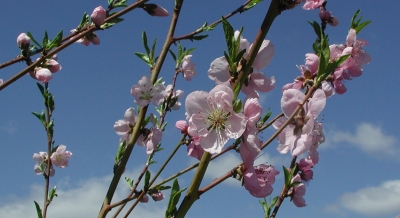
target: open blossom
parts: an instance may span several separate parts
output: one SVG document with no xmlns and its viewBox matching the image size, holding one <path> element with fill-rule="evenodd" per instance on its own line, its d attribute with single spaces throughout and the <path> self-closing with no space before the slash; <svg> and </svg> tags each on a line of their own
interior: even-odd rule
<svg viewBox="0 0 400 218">
<path fill-rule="evenodd" d="M 106 17 L 106 13 L 105 9 L 101 6 L 99 6 L 95 8 L 91 15 L 91 19 L 96 25 L 101 26 L 101 25 L 105 23 L 104 22 Z"/>
<path fill-rule="evenodd" d="M 326 1 L 324 0 L 306 0 L 306 2 L 303 6 L 303 9 L 308 10 L 310 10 L 318 8 Z"/>
<path fill-rule="evenodd" d="M 115 132 L 119 135 L 121 136 L 121 141 L 123 141 L 129 138 L 130 130 L 131 130 L 131 126 L 135 125 L 136 121 L 137 113 L 135 109 L 131 107 L 127 109 L 124 115 L 124 119 L 122 121 L 122 119 L 115 122 L 114 127 Z"/>
<path fill-rule="evenodd" d="M 183 97 L 184 93 L 185 92 L 181 90 L 177 90 L 172 92 L 171 102 L 173 102 L 175 101 L 174 105 L 170 106 L 172 105 L 168 106 L 174 110 L 179 110 L 181 105 L 181 102 L 178 101 Z M 165 89 L 163 95 L 164 93 L 164 98 L 167 99 L 170 95 L 172 91 L 172 86 L 170 83 Z"/>
<path fill-rule="evenodd" d="M 163 97 L 164 85 L 160 83 L 153 85 L 151 81 L 147 76 L 143 76 L 139 81 L 137 85 L 132 86 L 131 90 L 131 94 L 135 97 L 135 101 L 138 105 L 142 106 L 146 106 L 151 102 L 155 105 L 157 106 L 162 102 L 164 98 Z"/>
<path fill-rule="evenodd" d="M 274 54 L 275 49 L 272 43 L 268 40 L 264 40 L 260 48 L 252 66 L 255 71 L 249 75 L 248 80 L 248 85 L 243 85 L 241 91 L 249 97 L 259 97 L 256 91 L 263 92 L 267 92 L 271 90 L 275 87 L 275 78 L 273 77 L 269 78 L 259 71 L 265 68 L 270 62 Z M 223 84 L 228 82 L 231 76 L 229 70 L 229 64 L 224 56 L 216 59 L 210 64 L 210 68 L 208 71 L 208 75 L 210 79 L 214 81 L 218 84 Z M 240 35 L 240 40 L 239 51 L 245 49 L 244 58 L 246 58 L 252 46 L 253 45 L 249 45 L 248 41 L 241 36 Z M 239 31 L 235 31 L 235 37 L 237 38 L 239 35 Z"/>
<path fill-rule="evenodd" d="M 35 166 L 34 167 L 34 173 L 37 175 L 46 174 L 47 170 L 46 165 L 47 164 L 46 161 L 48 160 L 48 156 L 47 152 L 40 152 L 38 153 L 34 153 L 33 158 L 36 162 Z M 50 170 L 50 175 L 51 177 L 55 175 L 55 171 L 53 167 L 53 165 L 51 165 Z"/>
<path fill-rule="evenodd" d="M 313 144 L 314 137 L 314 129 L 317 124 L 316 119 L 325 106 L 326 102 L 326 97 L 323 91 L 318 88 L 314 93 L 313 97 L 303 106 L 303 108 L 295 118 L 294 122 L 290 124 L 281 132 L 277 138 L 279 142 L 279 145 L 277 149 L 280 153 L 286 153 L 290 150 L 293 156 L 298 156 L 303 153 L 308 151 Z M 284 91 L 281 101 L 281 107 L 285 117 L 281 117 L 274 122 L 273 125 L 275 129 L 279 129 L 283 124 L 291 115 L 296 108 L 303 100 L 305 96 L 302 92 L 296 89 L 290 89 Z"/>
<path fill-rule="evenodd" d="M 19 48 L 24 49 L 28 48 L 30 43 L 30 39 L 28 35 L 24 33 L 21 33 L 17 38 L 17 44 Z"/>
<path fill-rule="evenodd" d="M 186 108 L 186 114 L 189 124 L 188 133 L 193 137 L 200 137 L 200 143 L 204 150 L 210 153 L 220 153 L 223 147 L 227 142 L 229 138 L 238 139 L 243 133 L 246 126 L 246 120 L 243 113 L 235 113 L 233 110 L 232 101 L 234 96 L 232 91 L 229 87 L 222 85 L 216 85 L 209 93 L 202 91 L 196 91 L 191 93 L 187 96 L 185 104 Z"/>
<path fill-rule="evenodd" d="M 305 195 L 306 189 L 305 185 L 302 183 L 299 184 L 293 188 L 293 193 L 292 200 L 296 207 L 302 207 L 306 206 L 305 199 L 302 197 Z M 292 178 L 291 183 L 296 182 L 301 182 L 301 178 L 299 174 L 296 174 L 296 176 Z"/>
<path fill-rule="evenodd" d="M 195 68 L 196 66 L 191 60 L 192 55 L 186 55 L 183 59 L 182 66 L 182 70 L 184 77 L 187 81 L 191 81 L 192 77 L 196 76 L 197 74 L 197 72 Z"/>
<path fill-rule="evenodd" d="M 51 156 L 50 158 L 52 163 L 53 164 L 58 167 L 63 168 L 68 166 L 68 159 L 72 157 L 72 153 L 70 151 L 66 151 L 66 146 L 64 145 L 59 145 L 56 150 Z"/>
<path fill-rule="evenodd" d="M 248 98 L 244 105 L 243 112 L 247 121 L 246 125 L 246 129 L 243 134 L 243 140 L 240 146 L 240 155 L 244 163 L 244 166 L 248 167 L 252 167 L 255 159 L 261 151 L 260 146 L 261 148 L 262 141 L 257 138 L 258 131 L 256 127 L 256 123 L 259 119 L 261 115 L 262 111 L 262 107 L 259 103 L 257 98 Z"/>
<path fill-rule="evenodd" d="M 161 129 L 156 126 L 156 122 L 155 117 L 152 113 L 150 116 L 150 120 L 153 125 L 150 129 L 143 129 L 145 130 L 138 138 L 136 143 L 141 146 L 144 147 L 146 147 L 146 152 L 147 154 L 151 154 L 153 151 L 161 141 L 162 139 L 162 135 L 163 133 Z"/>
<path fill-rule="evenodd" d="M 249 192 L 249 193 L 255 197 L 262 198 L 268 196 L 272 193 L 273 190 L 272 185 L 274 184 L 275 180 L 275 176 L 279 174 L 279 171 L 275 170 L 276 169 L 272 166 L 268 166 L 263 164 L 260 165 L 255 167 L 250 167 L 245 171 L 243 179 L 244 179 L 244 186 Z"/>
</svg>

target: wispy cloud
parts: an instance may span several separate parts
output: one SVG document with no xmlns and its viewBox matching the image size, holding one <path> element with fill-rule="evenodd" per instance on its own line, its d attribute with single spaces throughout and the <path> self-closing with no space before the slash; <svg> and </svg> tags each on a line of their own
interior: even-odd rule
<svg viewBox="0 0 400 218">
<path fill-rule="evenodd" d="M 381 217 L 385 215 L 395 215 L 400 213 L 400 180 L 392 180 L 390 181 L 384 181 L 381 185 L 374 187 L 370 187 L 361 189 L 355 192 L 343 194 L 337 202 L 333 204 L 328 205 L 325 209 L 327 212 L 331 212 L 339 214 L 343 214 L 349 211 L 357 213 L 362 215 L 367 216 Z"/>
<path fill-rule="evenodd" d="M 351 145 L 355 146 L 365 152 L 376 157 L 388 157 L 400 160 L 400 146 L 399 140 L 395 137 L 384 132 L 381 127 L 368 123 L 362 123 L 357 126 L 355 132 L 353 133 L 342 131 L 329 131 L 326 135 L 327 139 L 327 143 L 331 146 L 336 146 L 342 143 L 347 143 Z"/>
<path fill-rule="evenodd" d="M 111 176 L 105 176 L 107 177 L 93 178 L 82 181 L 77 184 L 71 184 L 72 188 L 64 188 L 69 186 L 68 182 L 64 182 L 58 186 L 57 190 L 58 196 L 53 201 L 49 207 L 48 213 L 48 217 L 66 218 L 77 217 L 96 217 L 99 211 L 111 178 Z M 38 185 L 31 185 L 31 191 L 28 196 L 5 198 L 3 195 L 0 205 L 0 217 L 31 218 L 37 218 L 35 208 L 33 202 L 35 200 L 42 206 L 43 192 L 43 187 Z M 147 204 L 139 204 L 134 211 L 135 217 L 157 218 L 165 216 L 165 209 L 168 202 L 168 197 L 162 201 L 158 202 L 154 202 L 151 198 Z M 117 192 L 113 199 L 119 200 L 125 198 L 128 192 L 125 184 L 120 184 L 120 186 L 126 187 Z M 139 171 L 133 173 L 129 173 L 134 179 L 133 174 L 137 175 Z M 113 209 L 110 213 L 111 214 L 117 210 Z M 127 204 L 127 208 L 129 208 L 131 204 Z"/>
<path fill-rule="evenodd" d="M 17 123 L 13 121 L 9 121 L 5 124 L 0 125 L 0 130 L 5 132 L 9 134 L 10 135 L 12 135 L 16 133 L 17 131 Z"/>
</svg>

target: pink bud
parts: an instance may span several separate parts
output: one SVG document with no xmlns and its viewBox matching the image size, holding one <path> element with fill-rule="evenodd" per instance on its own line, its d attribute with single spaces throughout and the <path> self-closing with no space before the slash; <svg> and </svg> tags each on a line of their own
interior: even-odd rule
<svg viewBox="0 0 400 218">
<path fill-rule="evenodd" d="M 85 36 L 84 38 L 82 38 L 76 41 L 78 43 L 80 43 L 86 46 L 87 46 L 91 43 L 90 42 Z"/>
<path fill-rule="evenodd" d="M 29 47 L 30 41 L 29 35 L 28 37 L 25 33 L 21 33 L 17 38 L 17 45 L 21 48 L 25 48 Z"/>
<path fill-rule="evenodd" d="M 149 197 L 147 195 L 143 195 L 141 199 L 139 201 L 142 203 L 147 203 L 149 201 Z"/>
<path fill-rule="evenodd" d="M 47 61 L 47 66 L 49 70 L 53 73 L 59 72 L 58 71 L 62 68 L 60 64 L 56 61 L 53 59 L 51 59 Z"/>
<path fill-rule="evenodd" d="M 99 6 L 95 8 L 91 15 L 91 19 L 96 25 L 101 26 L 101 25 L 105 23 L 104 22 L 106 17 L 106 13 L 105 9 L 101 6 Z"/>
<path fill-rule="evenodd" d="M 328 24 L 332 26 L 337 26 L 339 24 L 339 20 L 335 17 L 333 16 L 332 15 L 328 21 Z"/>
<path fill-rule="evenodd" d="M 96 35 L 89 40 L 95 45 L 99 45 L 100 43 L 100 38 Z"/>
<path fill-rule="evenodd" d="M 50 70 L 46 68 L 39 68 L 36 72 L 36 79 L 39 81 L 44 83 L 49 82 L 52 78 L 52 74 Z"/>
<path fill-rule="evenodd" d="M 4 84 L 3 83 L 3 80 L 1 78 L 0 80 L 0 85 Z"/>
<path fill-rule="evenodd" d="M 158 6 L 154 9 L 154 13 L 153 16 L 160 16 L 162 17 L 167 16 L 169 15 L 168 11 L 164 8 L 160 6 L 156 5 Z"/>
</svg>

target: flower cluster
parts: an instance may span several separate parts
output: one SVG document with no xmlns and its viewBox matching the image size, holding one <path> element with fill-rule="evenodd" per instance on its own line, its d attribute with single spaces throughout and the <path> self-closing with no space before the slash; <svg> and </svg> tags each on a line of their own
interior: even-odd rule
<svg viewBox="0 0 400 218">
<path fill-rule="evenodd" d="M 52 55 L 54 56 L 50 59 L 48 59 L 43 63 L 36 67 L 34 71 L 30 71 L 29 74 L 31 77 L 41 82 L 45 83 L 49 82 L 52 78 L 53 77 L 53 73 L 55 73 L 62 69 L 62 67 L 57 61 L 57 55 Z"/>
<path fill-rule="evenodd" d="M 53 165 L 54 165 L 60 168 L 64 168 L 68 166 L 69 161 L 68 159 L 72 157 L 72 153 L 70 151 L 66 151 L 66 146 L 64 145 L 58 145 L 56 151 L 54 151 L 50 157 L 51 164 L 50 165 L 50 175 L 48 176 L 54 176 L 55 172 Z M 34 172 L 38 175 L 43 174 L 47 174 L 47 168 L 48 156 L 47 152 L 40 152 L 38 153 L 34 153 L 33 158 L 36 162 L 35 166 L 34 167 Z"/>
</svg>

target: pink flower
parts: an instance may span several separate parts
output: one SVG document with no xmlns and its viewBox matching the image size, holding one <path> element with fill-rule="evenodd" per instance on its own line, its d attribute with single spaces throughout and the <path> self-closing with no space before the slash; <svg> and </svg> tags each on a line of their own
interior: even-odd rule
<svg viewBox="0 0 400 218">
<path fill-rule="evenodd" d="M 30 40 L 29 36 L 26 35 L 28 34 L 22 33 L 17 37 L 17 44 L 19 48 L 24 49 L 25 49 L 29 48 Z"/>
<path fill-rule="evenodd" d="M 326 97 L 324 93 L 321 89 L 317 89 L 314 93 L 313 97 L 304 105 L 302 109 L 295 118 L 294 122 L 286 127 L 277 138 L 280 144 L 277 149 L 280 153 L 286 153 L 290 150 L 293 156 L 297 156 L 309 150 L 313 143 L 313 132 L 316 122 L 315 120 L 326 105 Z M 287 119 L 293 112 L 300 102 L 302 102 L 305 96 L 302 92 L 296 89 L 290 89 L 284 91 L 281 101 L 281 107 L 285 117 L 281 117 L 273 123 L 274 128 L 279 129 Z"/>
<path fill-rule="evenodd" d="M 53 164 L 58 167 L 61 168 L 67 167 L 68 165 L 68 159 L 72 157 L 72 153 L 70 151 L 66 151 L 66 146 L 64 145 L 60 145 L 56 148 L 58 149 L 54 152 L 53 153 L 50 158 L 52 163 Z"/>
<path fill-rule="evenodd" d="M 302 183 L 299 184 L 293 188 L 293 193 L 292 200 L 296 207 L 302 207 L 306 206 L 305 199 L 302 197 L 305 195 L 306 189 L 305 185 Z M 296 182 L 301 182 L 301 178 L 299 174 L 296 175 L 296 176 L 292 178 L 291 183 Z"/>
<path fill-rule="evenodd" d="M 135 97 L 135 101 L 138 105 L 142 106 L 146 106 L 151 102 L 155 105 L 157 106 L 162 102 L 164 98 L 163 97 L 164 85 L 160 83 L 153 85 L 151 81 L 147 76 L 143 76 L 139 81 L 140 82 L 136 85 L 132 86 L 131 90 L 131 94 Z"/>
<path fill-rule="evenodd" d="M 86 46 L 88 46 L 90 44 L 90 40 L 89 40 L 85 37 L 83 38 L 82 38 L 76 41 L 76 43 L 80 43 Z"/>
<path fill-rule="evenodd" d="M 227 142 L 229 138 L 238 139 L 243 133 L 246 126 L 246 120 L 243 113 L 236 113 L 233 111 L 232 102 L 234 96 L 232 91 L 229 87 L 222 85 L 217 85 L 209 93 L 202 91 L 196 91 L 191 93 L 187 96 L 185 104 L 186 106 L 186 114 L 189 124 L 188 133 L 193 137 L 200 137 L 200 143 L 204 150 L 211 153 L 220 153 L 223 147 Z"/>
<path fill-rule="evenodd" d="M 202 156 L 203 156 L 204 150 L 201 146 L 200 143 L 200 138 L 198 137 L 193 137 L 191 141 L 187 147 L 188 155 L 189 156 L 196 158 L 199 160 L 201 160 Z"/>
<path fill-rule="evenodd" d="M 182 70 L 184 77 L 187 81 L 191 81 L 192 77 L 196 76 L 197 75 L 197 71 L 195 69 L 196 65 L 190 60 L 192 56 L 193 55 L 186 55 L 183 59 L 182 66 Z"/>
<path fill-rule="evenodd" d="M 313 179 L 313 171 L 310 169 L 314 166 L 311 163 L 307 162 L 305 158 L 303 158 L 299 161 L 298 166 L 299 170 L 301 171 L 300 175 L 301 179 L 305 181 L 309 181 L 309 180 Z"/>
<path fill-rule="evenodd" d="M 319 8 L 325 1 L 326 0 L 307 0 L 305 4 L 303 5 L 303 9 L 308 10 Z"/>
<path fill-rule="evenodd" d="M 271 90 L 275 87 L 275 79 L 273 76 L 271 79 L 266 76 L 258 71 L 266 67 L 270 62 L 274 54 L 275 49 L 272 43 L 268 40 L 264 40 L 260 48 L 252 66 L 255 71 L 248 76 L 249 85 L 243 85 L 241 91 L 249 97 L 258 97 L 257 91 L 263 92 L 267 92 Z M 216 59 L 212 62 L 208 71 L 208 75 L 210 79 L 214 81 L 218 84 L 223 84 L 228 82 L 231 77 L 229 70 L 229 64 L 224 56 Z M 248 45 L 248 41 L 241 36 L 240 39 L 239 51 L 246 49 L 246 53 L 244 54 L 244 58 L 246 58 L 250 49 L 251 49 L 252 45 Z M 239 31 L 235 31 L 235 38 L 239 37 Z"/>
<path fill-rule="evenodd" d="M 136 121 L 137 114 L 135 109 L 131 107 L 127 109 L 124 115 L 124 120 L 120 120 L 116 121 L 114 125 L 114 129 L 118 135 L 122 135 L 120 136 L 126 135 L 130 132 L 131 128 L 131 126 L 135 125 Z"/>
<path fill-rule="evenodd" d="M 180 130 L 181 130 L 182 135 L 183 134 L 187 134 L 188 125 L 187 124 L 186 120 L 180 120 L 176 122 L 175 127 Z"/>
<path fill-rule="evenodd" d="M 34 170 L 35 174 L 39 175 L 42 174 L 46 174 L 47 170 L 47 160 L 48 156 L 47 152 L 40 152 L 38 153 L 34 153 L 33 158 L 36 162 L 35 167 L 34 165 Z M 51 177 L 55 175 L 55 171 L 52 165 L 51 164 L 50 171 L 50 175 Z"/>
<path fill-rule="evenodd" d="M 47 68 L 38 68 L 37 70 L 36 68 L 35 75 L 36 79 L 41 82 L 45 83 L 49 82 L 52 78 L 52 74 L 50 70 Z"/>
<path fill-rule="evenodd" d="M 273 166 L 268 166 L 263 164 L 255 167 L 250 167 L 246 170 L 243 178 L 244 180 L 244 185 L 245 189 L 249 191 L 249 193 L 255 197 L 262 198 L 268 196 L 272 193 L 273 190 L 272 185 L 274 184 L 275 180 L 275 176 L 279 174 L 279 171 L 275 170 Z"/>
<path fill-rule="evenodd" d="M 1 78 L 0 80 L 0 85 L 4 84 L 3 83 L 3 80 Z"/>
<path fill-rule="evenodd" d="M 95 8 L 91 15 L 91 19 L 96 25 L 101 26 L 101 25 L 105 23 L 104 22 L 106 17 L 106 13 L 105 9 L 101 6 L 99 6 Z"/>
<path fill-rule="evenodd" d="M 175 90 L 172 95 L 171 102 L 176 102 L 172 105 L 169 105 L 170 108 L 174 110 L 179 110 L 181 105 L 181 102 L 178 101 L 183 97 L 184 93 L 184 91 L 180 90 Z M 172 91 L 172 86 L 170 83 L 165 89 L 163 95 L 164 93 L 164 98 L 167 99 L 171 93 Z"/>
<path fill-rule="evenodd" d="M 156 124 L 155 116 L 152 114 L 150 114 L 150 120 L 153 125 L 150 129 L 151 130 L 145 129 L 144 133 L 139 136 L 136 143 L 141 146 L 144 147 L 146 147 L 146 152 L 147 154 L 151 154 L 153 151 L 161 141 L 162 139 L 162 130 L 157 127 Z"/>
</svg>

